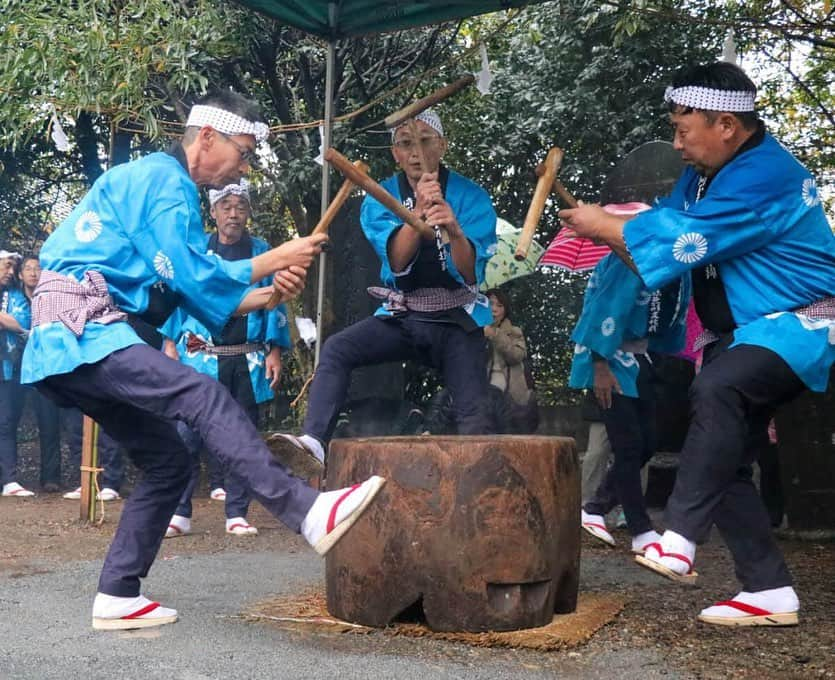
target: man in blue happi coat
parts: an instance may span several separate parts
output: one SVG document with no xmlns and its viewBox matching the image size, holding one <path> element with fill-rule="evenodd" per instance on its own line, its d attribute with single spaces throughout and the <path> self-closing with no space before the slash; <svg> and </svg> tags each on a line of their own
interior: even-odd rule
<svg viewBox="0 0 835 680">
<path fill-rule="evenodd" d="M 696 548 L 715 524 L 730 549 L 743 590 L 733 598 L 702 610 L 699 619 L 720 625 L 792 625 L 798 622 L 799 602 L 787 567 L 772 535 L 768 513 L 751 480 L 751 464 L 767 435 L 767 425 L 776 407 L 806 390 L 825 391 L 835 352 L 835 239 L 824 214 L 814 177 L 765 130 L 755 111 L 756 87 L 739 67 L 722 62 L 680 71 L 665 94 L 674 131 L 674 144 L 689 165 L 667 199 L 626 222 L 589 204 L 559 215 L 582 235 L 604 241 L 640 275 L 647 287 L 658 287 L 687 272 L 691 273 L 696 309 L 706 330 L 703 367 L 691 386 L 691 421 L 681 455 L 677 480 L 666 509 L 667 528 L 660 542 L 636 558 L 641 564 L 677 581 L 693 582 Z"/>
<path fill-rule="evenodd" d="M 660 290 L 647 290 L 638 276 L 614 254 L 609 254 L 598 263 L 589 279 L 581 315 L 571 337 L 576 342 L 569 383 L 571 387 L 594 390 L 614 456 L 613 464 L 591 498 L 584 502 L 581 513 L 581 526 L 594 537 L 610 545 L 616 545 L 605 524 L 605 515 L 617 505 L 622 505 L 628 529 L 632 537 L 631 546 L 632 553 L 643 554 L 648 546 L 661 540 L 651 523 L 646 507 L 641 482 L 641 470 L 655 452 L 656 438 L 655 424 L 654 371 L 649 352 L 673 354 L 684 346 L 690 289 L 689 277 L 681 276 Z"/>
<path fill-rule="evenodd" d="M 270 310 L 256 310 L 244 316 L 232 317 L 220 334 L 214 334 L 194 316 L 181 313 L 173 314 L 163 329 L 166 354 L 217 380 L 228 389 L 257 428 L 259 417 L 259 404 L 270 401 L 281 373 L 281 351 L 291 346 L 285 305 L 281 304 Z M 207 252 L 231 261 L 247 259 L 269 250 L 269 245 L 263 240 L 252 235 L 247 229 L 251 214 L 249 187 L 245 179 L 218 190 L 209 190 L 210 211 L 218 229 L 207 238 Z M 193 457 L 194 464 L 190 481 L 166 532 L 166 539 L 191 534 L 192 496 L 199 478 L 199 464 L 202 441 L 197 433 L 180 423 L 180 432 Z M 231 475 L 225 483 L 225 498 L 226 532 L 238 536 L 254 536 L 258 529 L 246 520 L 251 499 L 246 486 Z M 253 286 L 272 288 L 272 278 L 266 277 Z"/>
<path fill-rule="evenodd" d="M 368 289 L 371 294 L 385 301 L 373 316 L 351 326 L 329 338 L 324 344 L 311 389 L 310 400 L 301 438 L 287 435 L 284 450 L 278 454 L 294 460 L 306 454 L 324 462 L 325 450 L 333 432 L 338 412 L 346 397 L 352 369 L 373 364 L 414 359 L 440 370 L 452 396 L 458 434 L 480 434 L 493 432 L 487 402 L 486 346 L 482 329 L 493 321 L 488 299 L 477 291 L 484 279 L 485 265 L 496 246 L 496 216 L 490 197 L 484 189 L 441 164 L 447 145 L 440 117 L 429 109 L 415 116 L 413 129 L 405 122 L 392 132 L 392 155 L 402 171 L 381 183 L 384 188 L 416 215 L 435 227 L 435 239 L 425 238 L 371 196 L 366 196 L 361 209 L 362 229 L 382 262 L 380 276 L 385 287 Z"/>
<path fill-rule="evenodd" d="M 93 607 L 94 629 L 122 629 L 156 626 L 177 621 L 177 613 L 140 594 L 140 579 L 147 575 L 190 475 L 191 459 L 175 427 L 178 420 L 198 431 L 205 444 L 271 513 L 302 535 L 321 555 L 341 538 L 385 482 L 376 476 L 350 489 L 319 493 L 291 474 L 273 458 L 249 418 L 225 387 L 144 343 L 126 319 L 132 314 L 160 327 L 178 304 L 218 334 L 232 317 L 266 307 L 272 290 L 251 285 L 270 275 L 285 300 L 301 292 L 307 270 L 325 240 L 317 236 L 293 240 L 251 258 L 233 261 L 207 254 L 197 186 L 221 187 L 239 181 L 255 157 L 256 142 L 266 141 L 268 130 L 254 104 L 230 91 L 211 96 L 191 109 L 183 138 L 168 150 L 110 169 L 97 180 L 86 196 L 46 241 L 40 254 L 43 270 L 32 305 L 32 331 L 23 356 L 22 382 L 33 384 L 61 405 L 78 407 L 122 445 L 143 474 L 123 508 L 120 522 L 104 563 Z"/>
</svg>

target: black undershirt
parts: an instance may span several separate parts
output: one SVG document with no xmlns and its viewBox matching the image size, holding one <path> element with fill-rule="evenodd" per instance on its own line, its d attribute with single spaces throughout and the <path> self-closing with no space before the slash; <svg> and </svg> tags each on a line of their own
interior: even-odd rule
<svg viewBox="0 0 835 680">
<path fill-rule="evenodd" d="M 217 233 L 212 234 L 209 240 L 208 249 L 227 261 L 234 261 L 252 258 L 252 240 L 248 232 L 244 231 L 241 237 L 235 244 L 223 244 L 219 242 Z M 213 336 L 213 342 L 217 345 L 231 345 L 247 343 L 247 316 L 233 316 L 224 327 L 220 336 Z"/>
<path fill-rule="evenodd" d="M 405 293 L 421 288 L 442 288 L 452 290 L 461 288 L 462 284 L 440 266 L 438 249 L 435 241 L 421 238 L 416 255 L 408 274 L 397 276 L 397 287 Z M 454 323 L 469 333 L 479 327 L 465 310 L 459 307 L 453 309 L 436 312 L 409 312 L 410 317 L 424 321 L 439 323 Z M 414 192 L 405 174 L 401 172 L 397 177 L 401 201 L 410 211 L 415 205 Z M 445 166 L 440 165 L 438 182 L 440 182 L 442 195 L 446 195 L 449 171 Z"/>
<path fill-rule="evenodd" d="M 718 265 L 710 264 L 692 270 L 691 275 L 695 308 L 701 322 L 704 327 L 718 334 L 724 334 L 731 333 L 737 326 L 730 307 Z M 763 142 L 765 135 L 765 125 L 760 121 L 757 129 L 752 136 L 747 139 L 728 162 L 731 162 L 741 154 L 754 148 Z M 703 188 L 698 198 L 704 198 L 715 174 L 712 178 L 706 178 Z"/>
</svg>

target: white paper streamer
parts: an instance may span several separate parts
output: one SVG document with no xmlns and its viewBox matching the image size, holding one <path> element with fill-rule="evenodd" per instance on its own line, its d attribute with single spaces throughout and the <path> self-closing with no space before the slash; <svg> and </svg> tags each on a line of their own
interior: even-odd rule
<svg viewBox="0 0 835 680">
<path fill-rule="evenodd" d="M 490 70 L 489 61 L 486 47 L 484 43 L 481 43 L 479 49 L 481 60 L 481 70 L 477 75 L 477 81 L 476 86 L 481 95 L 485 95 L 489 93 L 491 84 L 494 79 Z"/>
<path fill-rule="evenodd" d="M 57 149 L 62 152 L 68 151 L 69 147 L 68 138 L 62 127 L 58 118 L 56 111 L 53 105 L 52 109 L 51 126 L 51 137 Z"/>
</svg>

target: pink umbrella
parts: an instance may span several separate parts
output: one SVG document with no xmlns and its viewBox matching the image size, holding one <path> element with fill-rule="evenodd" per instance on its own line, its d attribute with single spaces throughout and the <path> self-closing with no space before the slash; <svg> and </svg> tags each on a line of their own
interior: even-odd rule
<svg viewBox="0 0 835 680">
<path fill-rule="evenodd" d="M 592 240 L 578 237 L 574 231 L 567 227 L 563 227 L 548 247 L 538 263 L 538 267 L 557 267 L 576 272 L 591 270 L 604 257 L 611 251 L 608 246 L 595 244 Z M 635 215 L 651 207 L 639 201 L 619 204 L 607 204 L 602 208 L 612 214 L 628 216 Z"/>
</svg>

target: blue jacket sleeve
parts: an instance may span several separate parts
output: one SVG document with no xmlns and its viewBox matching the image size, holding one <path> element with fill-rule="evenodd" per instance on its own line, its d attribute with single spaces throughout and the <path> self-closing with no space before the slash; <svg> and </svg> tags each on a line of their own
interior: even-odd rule
<svg viewBox="0 0 835 680">
<path fill-rule="evenodd" d="M 251 260 L 227 261 L 214 255 L 207 255 L 203 252 L 205 239 L 202 232 L 202 223 L 184 193 L 171 190 L 164 184 L 147 219 L 140 222 L 134 233 L 129 235 L 138 253 L 167 285 L 182 296 L 182 306 L 215 333 L 219 333 L 234 312 L 249 289 L 252 270 Z"/>
</svg>

